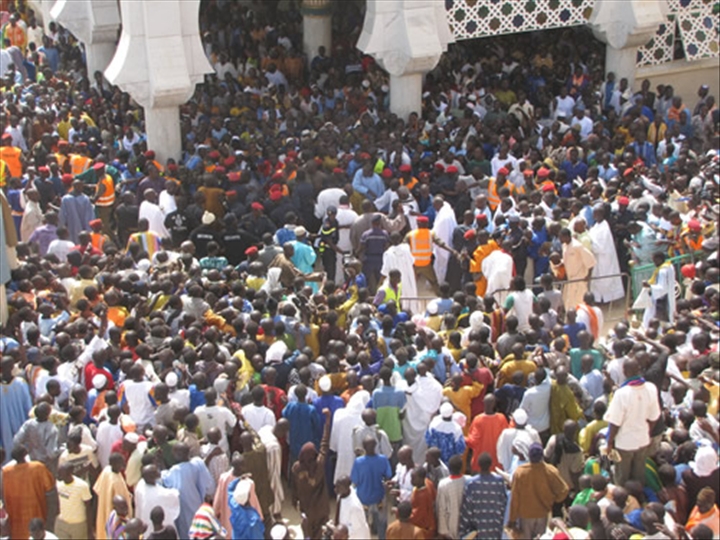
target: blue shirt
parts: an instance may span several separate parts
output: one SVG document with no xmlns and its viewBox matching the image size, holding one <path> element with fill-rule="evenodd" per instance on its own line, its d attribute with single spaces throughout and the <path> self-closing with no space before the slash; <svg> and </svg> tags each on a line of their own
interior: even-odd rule
<svg viewBox="0 0 720 540">
<path fill-rule="evenodd" d="M 315 399 L 313 405 L 315 408 L 318 415 L 322 415 L 322 411 L 326 408 L 330 410 L 331 414 L 331 417 L 334 417 L 334 413 L 339 409 L 345 407 L 345 403 L 343 399 L 339 397 L 332 394 L 326 394 L 328 395 L 323 395 Z"/>
<path fill-rule="evenodd" d="M 312 442 L 317 446 L 319 439 L 318 434 L 322 423 L 314 407 L 310 404 L 297 402 L 291 402 L 282 410 L 282 416 L 288 420 L 290 424 L 290 431 L 288 437 L 288 441 L 291 455 L 295 459 L 298 455 L 303 445 L 307 442 Z"/>
<path fill-rule="evenodd" d="M 364 174 L 363 169 L 358 169 L 353 178 L 352 186 L 354 190 L 372 200 L 373 200 L 382 195 L 385 191 L 385 186 L 378 174 L 374 173 L 369 177 L 365 177 Z M 372 195 L 368 194 L 370 190 L 374 193 Z"/>
<path fill-rule="evenodd" d="M 355 459 L 351 474 L 352 483 L 356 486 L 356 490 L 358 497 L 363 505 L 379 504 L 384 499 L 385 493 L 384 485 L 383 481 L 391 479 L 393 475 L 388 458 L 382 455 L 376 455 L 370 456 L 361 456 Z"/>
</svg>

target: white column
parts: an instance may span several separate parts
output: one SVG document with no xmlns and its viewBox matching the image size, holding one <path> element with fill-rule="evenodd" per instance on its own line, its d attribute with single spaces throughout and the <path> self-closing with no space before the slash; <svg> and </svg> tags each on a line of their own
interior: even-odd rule
<svg viewBox="0 0 720 540">
<path fill-rule="evenodd" d="M 407 120 L 410 114 L 414 112 L 420 115 L 422 106 L 422 81 L 423 75 L 420 73 L 411 73 L 399 76 L 390 75 L 390 110 L 400 118 Z"/>
<path fill-rule="evenodd" d="M 205 55 L 199 35 L 198 14 L 201 0 L 159 0 L 127 1 L 123 0 L 120 5 L 123 23 L 122 34 L 115 55 L 105 71 L 106 78 L 131 96 L 144 110 L 148 148 L 155 151 L 160 162 L 164 162 L 170 157 L 179 159 L 182 149 L 182 143 L 179 113 L 179 107 L 192 97 L 196 84 L 202 82 L 205 73 L 211 73 L 212 69 Z"/>
<path fill-rule="evenodd" d="M 50 18 L 56 20 L 74 35 L 85 47 L 88 77 L 92 82 L 95 71 L 103 72 L 112 59 L 115 53 L 118 32 L 121 22 L 117 0 L 57 0 L 49 11 Z M 47 0 L 42 0 L 45 7 Z"/>
<path fill-rule="evenodd" d="M 357 44 L 358 49 L 375 58 L 380 66 L 384 68 L 390 76 L 390 110 L 406 121 L 411 112 L 421 113 L 422 93 L 422 77 L 435 67 L 450 43 L 454 41 L 447 18 L 445 3 L 434 0 L 368 0 L 363 28 Z"/>
<path fill-rule="evenodd" d="M 618 80 L 622 78 L 628 78 L 629 88 L 633 88 L 637 63 L 637 48 L 648 42 L 656 32 L 660 24 L 666 20 L 667 0 L 625 0 L 621 2 L 614 0 L 596 0 L 595 6 L 588 22 L 597 38 L 607 44 L 606 51 L 606 72 L 610 71 L 614 72 Z"/>
<path fill-rule="evenodd" d="M 605 69 L 606 73 L 611 72 L 615 72 L 617 80 L 625 77 L 628 81 L 628 87 L 633 89 L 637 62 L 637 57 L 638 47 L 630 47 L 617 49 L 608 44 L 606 47 L 606 54 Z"/>
<path fill-rule="evenodd" d="M 177 160 L 181 157 L 182 147 L 179 107 L 175 106 L 167 107 L 144 107 L 144 114 L 148 147 L 156 152 L 157 159 L 161 163 L 165 163 L 168 158 L 172 158 Z"/>
<path fill-rule="evenodd" d="M 89 80 L 94 82 L 94 75 L 97 70 L 103 73 L 105 69 L 110 63 L 115 53 L 116 45 L 114 41 L 112 42 L 100 42 L 85 44 L 86 65 Z"/>
<path fill-rule="evenodd" d="M 332 19 L 331 15 L 321 15 L 303 14 L 303 49 L 309 63 L 318 53 L 319 46 L 325 46 L 327 56 L 331 54 L 332 44 Z"/>
</svg>

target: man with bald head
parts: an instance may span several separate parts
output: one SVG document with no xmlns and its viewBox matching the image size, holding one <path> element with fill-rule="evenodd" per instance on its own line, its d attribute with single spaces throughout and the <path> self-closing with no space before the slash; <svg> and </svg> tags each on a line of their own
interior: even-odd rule
<svg viewBox="0 0 720 540">
<path fill-rule="evenodd" d="M 162 473 L 163 484 L 167 487 L 177 489 L 180 494 L 180 512 L 178 518 L 174 521 L 180 538 L 187 538 L 191 522 L 195 513 L 205 500 L 205 496 L 214 494 L 215 483 L 207 467 L 201 458 L 190 458 L 190 447 L 181 441 L 173 447 L 174 456 L 177 462 L 171 469 Z"/>
<path fill-rule="evenodd" d="M 143 199 L 139 207 L 139 219 L 148 219 L 149 230 L 163 239 L 170 239 L 171 235 L 165 226 L 165 216 L 162 210 L 158 204 L 158 196 L 155 190 L 149 188 L 142 191 Z"/>
<path fill-rule="evenodd" d="M 156 506 L 162 506 L 164 513 L 164 518 L 162 523 L 164 526 L 172 525 L 177 518 L 180 511 L 179 492 L 175 489 L 170 489 L 165 487 L 159 482 L 160 478 L 160 472 L 155 464 L 147 465 L 142 468 L 142 478 L 135 487 L 134 493 L 135 515 L 145 523 L 150 525 L 151 521 L 151 511 Z"/>
<path fill-rule="evenodd" d="M 609 422 L 608 441 L 607 451 L 617 450 L 621 458 L 620 463 L 615 463 L 614 474 L 614 484 L 623 485 L 630 479 L 645 483 L 645 462 L 650 448 L 652 428 L 660 417 L 660 410 L 657 387 L 652 382 L 646 382 L 642 376 L 640 366 L 636 359 L 630 358 L 623 363 L 623 372 L 627 381 L 615 392 L 604 418 Z"/>
<path fill-rule="evenodd" d="M 509 427 L 508 421 L 503 414 L 496 412 L 496 397 L 492 394 L 487 394 L 484 399 L 484 412 L 474 418 L 471 425 L 466 438 L 467 447 L 471 449 L 473 453 L 472 462 L 472 471 L 479 471 L 479 464 L 478 459 L 480 455 L 486 452 L 491 456 L 493 467 L 501 466 L 498 461 L 497 452 L 497 442 L 502 432 Z"/>
<path fill-rule="evenodd" d="M 129 516 L 129 505 L 127 499 L 121 495 L 115 495 L 112 499 L 112 505 L 113 509 L 106 522 L 105 531 L 107 539 L 125 538 L 126 528 Z"/>
</svg>

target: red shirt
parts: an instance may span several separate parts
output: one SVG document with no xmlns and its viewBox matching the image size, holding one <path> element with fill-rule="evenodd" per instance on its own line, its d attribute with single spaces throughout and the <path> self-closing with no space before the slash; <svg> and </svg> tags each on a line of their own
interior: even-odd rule
<svg viewBox="0 0 720 540">
<path fill-rule="evenodd" d="M 287 403 L 288 402 L 286 394 L 282 389 L 265 384 L 260 385 L 264 388 L 266 395 L 263 405 L 269 408 L 275 415 L 278 421 L 282 416 L 282 411 Z"/>
<path fill-rule="evenodd" d="M 102 374 L 106 376 L 107 380 L 105 388 L 110 390 L 114 389 L 114 382 L 112 374 L 107 370 L 103 368 L 97 368 L 91 360 L 85 367 L 84 372 L 85 382 L 85 386 L 88 391 L 93 388 L 92 380 L 94 376 L 98 374 Z"/>
</svg>

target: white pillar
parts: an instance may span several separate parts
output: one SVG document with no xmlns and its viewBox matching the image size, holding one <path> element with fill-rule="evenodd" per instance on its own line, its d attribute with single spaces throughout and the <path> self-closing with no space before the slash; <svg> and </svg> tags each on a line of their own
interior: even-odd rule
<svg viewBox="0 0 720 540">
<path fill-rule="evenodd" d="M 327 56 L 331 55 L 332 44 L 332 19 L 331 15 L 316 15 L 307 13 L 303 15 L 303 49 L 309 63 L 318 53 L 319 46 L 325 46 Z"/>
<path fill-rule="evenodd" d="M 622 78 L 628 78 L 629 88 L 633 88 L 637 63 L 637 48 L 648 42 L 656 32 L 660 24 L 666 21 L 667 5 L 667 0 L 625 0 L 621 2 L 614 0 L 596 0 L 589 22 L 595 36 L 606 44 L 606 72 L 610 71 L 614 72 L 618 80 Z"/>
<path fill-rule="evenodd" d="M 182 147 L 179 107 L 144 107 L 144 114 L 148 147 L 155 151 L 157 158 L 160 163 L 165 163 L 168 158 L 172 158 L 177 160 L 181 157 Z"/>
<path fill-rule="evenodd" d="M 390 110 L 406 121 L 411 112 L 421 113 L 422 93 L 422 77 L 435 67 L 450 43 L 454 41 L 447 18 L 445 3 L 434 0 L 368 0 L 363 28 L 356 47 L 374 58 L 390 74 Z"/>
<path fill-rule="evenodd" d="M 88 77 L 91 82 L 96 71 L 104 71 L 114 56 L 119 28 L 121 20 L 117 0 L 57 0 L 49 11 L 50 18 L 56 20 L 72 33 L 85 47 Z M 43 0 L 43 7 L 47 0 Z"/>
<path fill-rule="evenodd" d="M 97 70 L 103 73 L 105 69 L 110 63 L 115 53 L 116 45 L 114 41 L 112 42 L 99 42 L 87 44 L 85 46 L 86 63 L 88 78 L 92 82 L 94 79 L 94 75 Z"/>
<path fill-rule="evenodd" d="M 124 1 L 120 5 L 123 23 L 122 34 L 115 55 L 105 71 L 106 78 L 126 92 L 144 108 L 148 148 L 154 150 L 162 163 L 170 157 L 177 159 L 181 156 L 182 148 L 179 108 L 194 94 L 195 85 L 202 82 L 205 73 L 211 73 L 212 69 L 205 55 L 199 35 L 198 14 L 201 0 L 160 0 Z"/>
<path fill-rule="evenodd" d="M 617 80 L 625 77 L 628 81 L 628 88 L 634 88 L 635 73 L 637 64 L 637 57 L 638 47 L 629 47 L 621 49 L 617 49 L 608 44 L 606 47 L 606 54 L 605 69 L 606 73 L 611 72 L 615 73 Z"/>
<path fill-rule="evenodd" d="M 423 77 L 422 73 L 411 73 L 399 76 L 390 75 L 390 111 L 406 121 L 410 114 L 414 112 L 420 115 L 422 106 L 422 81 Z"/>
</svg>

